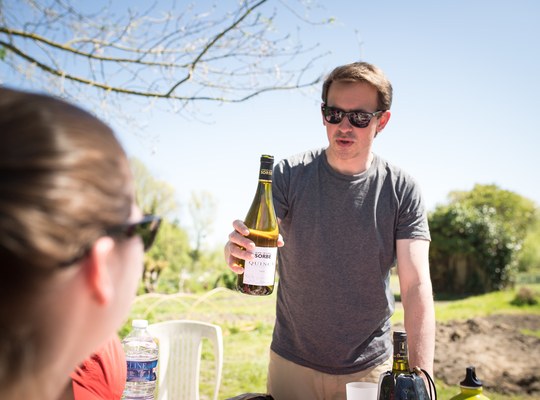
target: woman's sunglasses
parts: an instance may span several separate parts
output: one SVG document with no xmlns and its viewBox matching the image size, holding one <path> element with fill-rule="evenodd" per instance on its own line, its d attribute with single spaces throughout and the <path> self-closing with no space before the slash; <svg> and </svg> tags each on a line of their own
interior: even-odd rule
<svg viewBox="0 0 540 400">
<path fill-rule="evenodd" d="M 385 111 L 380 110 L 372 113 L 361 111 L 351 111 L 347 112 L 338 108 L 328 106 L 322 103 L 321 108 L 325 121 L 332 124 L 339 124 L 346 115 L 351 125 L 357 128 L 366 128 L 369 124 L 372 118 L 379 115 Z"/>
<path fill-rule="evenodd" d="M 104 231 L 104 236 L 108 236 L 118 238 L 131 238 L 137 235 L 140 236 L 143 244 L 143 248 L 145 252 L 150 249 L 155 240 L 157 234 L 161 223 L 161 217 L 150 215 L 145 215 L 139 222 L 129 223 L 119 225 L 109 228 Z M 67 261 L 60 263 L 60 267 L 67 267 L 76 263 L 85 257 L 88 253 L 91 247 L 90 245 L 81 251 L 78 255 Z"/>
<path fill-rule="evenodd" d="M 161 217 L 150 215 L 145 215 L 140 221 L 133 223 L 127 223 L 110 228 L 105 231 L 107 236 L 116 237 L 121 237 L 130 238 L 137 235 L 141 237 L 143 244 L 144 251 L 149 250 L 155 239 L 161 223 Z"/>
</svg>

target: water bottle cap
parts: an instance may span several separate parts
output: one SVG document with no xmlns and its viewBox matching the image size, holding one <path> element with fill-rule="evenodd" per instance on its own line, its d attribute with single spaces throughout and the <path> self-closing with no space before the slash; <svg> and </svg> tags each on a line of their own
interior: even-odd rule
<svg viewBox="0 0 540 400">
<path fill-rule="evenodd" d="M 482 386 L 482 381 L 480 380 L 476 377 L 475 368 L 474 366 L 470 366 L 466 368 L 466 376 L 464 380 L 460 382 L 460 386 L 467 388 L 481 388 Z"/>
<path fill-rule="evenodd" d="M 132 322 L 132 327 L 135 328 L 147 328 L 148 326 L 148 321 L 143 319 L 134 319 Z"/>
</svg>

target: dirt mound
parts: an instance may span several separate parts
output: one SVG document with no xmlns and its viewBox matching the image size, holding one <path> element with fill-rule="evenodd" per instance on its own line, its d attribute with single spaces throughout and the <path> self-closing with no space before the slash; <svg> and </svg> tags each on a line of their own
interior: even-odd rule
<svg viewBox="0 0 540 400">
<path fill-rule="evenodd" d="M 473 364 L 476 368 L 477 376 L 483 381 L 485 390 L 506 394 L 526 394 L 540 397 L 540 338 L 523 334 L 523 330 L 540 331 L 540 315 L 495 315 L 484 318 L 476 318 L 461 322 L 438 323 L 434 369 L 436 378 L 448 384 L 458 384 L 464 377 L 466 367 Z"/>
<path fill-rule="evenodd" d="M 530 395 L 540 399 L 540 338 L 524 334 L 524 330 L 536 331 L 540 330 L 540 315 L 495 315 L 483 318 L 476 318 L 465 321 L 455 321 L 437 324 L 436 347 L 434 365 L 435 379 L 450 385 L 458 385 L 465 375 L 466 366 L 475 366 L 478 378 L 483 382 L 485 391 L 511 395 L 512 394 Z M 403 326 L 396 325 L 394 329 L 399 329 Z"/>
</svg>

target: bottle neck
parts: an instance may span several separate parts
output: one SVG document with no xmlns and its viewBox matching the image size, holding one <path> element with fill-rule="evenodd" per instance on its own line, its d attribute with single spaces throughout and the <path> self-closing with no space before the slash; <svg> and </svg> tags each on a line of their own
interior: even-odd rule
<svg viewBox="0 0 540 400">
<path fill-rule="evenodd" d="M 394 374 L 409 373 L 410 371 L 408 359 L 408 351 L 406 337 L 403 337 L 398 340 L 394 339 L 394 347 L 393 364 L 392 371 Z"/>
<path fill-rule="evenodd" d="M 402 359 L 396 359 L 394 356 L 392 371 L 395 374 L 409 373 L 410 372 L 408 360 L 406 357 Z"/>
<path fill-rule="evenodd" d="M 134 337 L 141 337 L 149 335 L 146 328 L 138 327 L 134 327 L 131 332 L 129 336 Z"/>
<path fill-rule="evenodd" d="M 272 182 L 273 166 L 273 162 L 263 161 L 260 166 L 259 175 L 259 181 L 262 182 Z"/>
</svg>

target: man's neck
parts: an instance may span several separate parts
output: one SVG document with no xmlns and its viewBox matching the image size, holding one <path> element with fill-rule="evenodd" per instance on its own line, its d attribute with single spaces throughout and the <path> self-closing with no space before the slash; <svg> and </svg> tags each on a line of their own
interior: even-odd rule
<svg viewBox="0 0 540 400">
<path fill-rule="evenodd" d="M 370 152 L 364 157 L 359 157 L 352 159 L 341 159 L 332 157 L 329 153 L 327 148 L 326 153 L 327 160 L 330 166 L 336 171 L 344 175 L 357 175 L 364 172 L 368 170 L 372 163 L 374 157 L 372 152 Z"/>
</svg>

